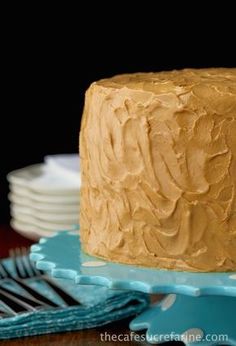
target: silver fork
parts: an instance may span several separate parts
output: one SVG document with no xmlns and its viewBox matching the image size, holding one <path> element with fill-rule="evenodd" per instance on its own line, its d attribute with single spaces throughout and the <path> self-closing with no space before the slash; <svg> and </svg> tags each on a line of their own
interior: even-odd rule
<svg viewBox="0 0 236 346">
<path fill-rule="evenodd" d="M 10 314 L 5 311 L 0 309 L 0 319 L 4 317 L 9 316 L 9 315 Z"/>
<path fill-rule="evenodd" d="M 29 258 L 27 249 L 25 248 L 18 248 L 14 250 L 10 250 L 10 257 L 13 259 L 16 271 L 18 276 L 22 279 L 26 279 L 35 277 L 40 279 L 47 283 L 47 285 L 67 304 L 65 305 L 71 306 L 80 305 L 79 301 L 75 299 L 63 289 L 60 287 L 46 276 L 43 272 L 35 268 L 35 267 L 32 263 Z"/>
<path fill-rule="evenodd" d="M 37 311 L 35 310 L 37 309 L 32 306 L 13 296 L 13 295 L 1 290 L 0 288 L 0 301 L 5 304 L 6 307 L 15 315 L 22 312 L 31 311 Z"/>
<path fill-rule="evenodd" d="M 1 293 L 11 297 L 13 299 L 18 299 L 16 300 L 28 306 L 28 310 L 34 310 L 44 308 L 47 306 L 45 304 L 33 298 L 29 298 L 23 295 L 9 289 L 0 284 L 0 291 Z"/>
<path fill-rule="evenodd" d="M 43 305 L 45 306 L 46 305 L 52 307 L 59 307 L 59 305 L 50 300 L 35 290 L 24 282 L 21 278 L 21 276 L 15 277 L 14 277 L 3 262 L 4 261 L 0 261 L 0 279 L 3 279 L 11 281 L 16 283 L 21 287 L 32 297 L 38 301 Z"/>
</svg>

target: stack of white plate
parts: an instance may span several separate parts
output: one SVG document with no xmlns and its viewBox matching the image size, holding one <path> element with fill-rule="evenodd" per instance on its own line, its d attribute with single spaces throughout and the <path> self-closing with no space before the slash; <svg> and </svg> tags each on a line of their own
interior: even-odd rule
<svg viewBox="0 0 236 346">
<path fill-rule="evenodd" d="M 11 226 L 17 231 L 27 237 L 33 239 L 37 239 L 43 236 L 50 236 L 54 231 L 75 229 L 78 225 L 79 209 L 79 196 L 80 184 L 79 161 L 78 155 L 61 155 L 47 156 L 44 163 L 30 166 L 14 171 L 8 174 L 7 178 L 9 182 L 10 191 L 9 195 L 11 215 Z"/>
</svg>

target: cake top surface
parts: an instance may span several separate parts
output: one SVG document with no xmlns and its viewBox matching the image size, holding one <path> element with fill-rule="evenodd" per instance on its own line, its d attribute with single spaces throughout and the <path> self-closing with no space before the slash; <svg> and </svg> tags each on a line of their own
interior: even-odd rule
<svg viewBox="0 0 236 346">
<path fill-rule="evenodd" d="M 199 86 L 207 91 L 207 88 L 213 88 L 217 91 L 228 92 L 236 95 L 236 68 L 206 68 L 204 69 L 189 69 L 168 71 L 162 72 L 140 73 L 127 74 L 117 75 L 111 78 L 103 79 L 95 83 L 95 85 L 103 86 L 103 87 L 115 89 L 120 89 L 125 87 L 129 89 L 149 91 L 156 94 L 172 92 L 174 91 L 177 94 L 181 94 L 184 92 L 189 91 Z"/>
</svg>

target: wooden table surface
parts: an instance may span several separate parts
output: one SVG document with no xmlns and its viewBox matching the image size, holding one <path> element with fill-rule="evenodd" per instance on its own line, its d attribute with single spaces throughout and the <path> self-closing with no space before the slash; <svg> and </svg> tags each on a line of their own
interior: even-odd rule
<svg viewBox="0 0 236 346">
<path fill-rule="evenodd" d="M 108 346 L 117 344 L 124 345 L 151 345 L 141 341 L 103 341 L 101 338 L 101 334 L 108 334 L 107 340 L 112 340 L 111 337 L 116 338 L 120 337 L 123 338 L 128 338 L 130 334 L 128 326 L 129 324 L 129 320 L 122 320 L 122 321 L 107 325 L 103 327 L 80 331 L 75 332 L 71 332 L 41 336 L 24 338 L 7 341 L 1 341 L 1 345 L 12 346 L 34 345 L 41 346 L 55 346 L 73 346 L 82 345 L 80 346 L 104 345 Z M 21 236 L 10 228 L 9 226 L 0 226 L 0 258 L 8 257 L 9 249 L 17 247 L 26 246 L 26 247 L 30 246 L 33 242 Z M 139 333 L 140 336 L 143 337 L 144 333 Z M 178 343 L 174 344 L 178 346 Z"/>
</svg>

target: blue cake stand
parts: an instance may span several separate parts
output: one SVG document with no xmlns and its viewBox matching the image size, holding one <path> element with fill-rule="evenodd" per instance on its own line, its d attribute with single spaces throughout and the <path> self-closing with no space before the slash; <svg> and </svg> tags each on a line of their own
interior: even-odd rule
<svg viewBox="0 0 236 346">
<path fill-rule="evenodd" d="M 49 238 L 42 238 L 38 244 L 31 246 L 31 260 L 35 261 L 38 269 L 49 271 L 53 277 L 70 279 L 79 284 L 90 285 L 101 285 L 113 289 L 119 289 L 134 290 L 154 294 L 160 293 L 167 294 L 161 302 L 151 307 L 133 320 L 129 325 L 132 331 L 147 329 L 146 337 L 149 343 L 158 343 L 172 340 L 183 341 L 187 345 L 194 344 L 201 345 L 236 345 L 236 273 L 200 273 L 178 272 L 154 269 L 130 265 L 125 265 L 109 262 L 87 255 L 81 250 L 78 233 L 62 231 Z"/>
</svg>

